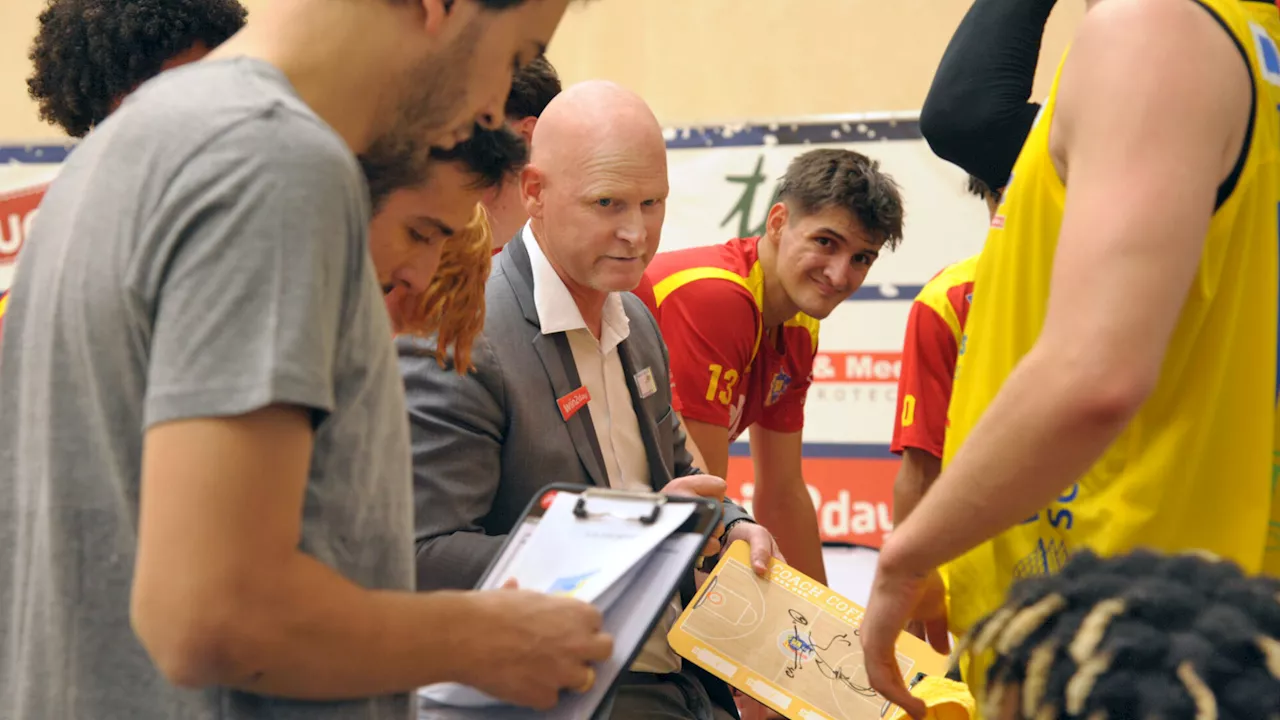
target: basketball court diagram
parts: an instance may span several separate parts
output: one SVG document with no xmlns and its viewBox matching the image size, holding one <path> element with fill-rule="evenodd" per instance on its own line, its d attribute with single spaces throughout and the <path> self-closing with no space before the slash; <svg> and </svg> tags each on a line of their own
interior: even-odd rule
<svg viewBox="0 0 1280 720">
<path fill-rule="evenodd" d="M 886 701 L 870 688 L 865 669 L 857 625 L 784 587 L 756 576 L 750 568 L 733 558 L 726 558 L 720 571 L 708 581 L 708 587 L 684 618 L 680 630 L 712 647 L 729 661 L 749 668 L 766 681 L 832 718 L 877 720 Z M 911 671 L 916 662 L 899 651 L 897 658 L 904 677 Z M 817 720 L 821 715 L 804 712 L 800 716 Z M 749 687 L 740 689 L 754 695 Z"/>
</svg>

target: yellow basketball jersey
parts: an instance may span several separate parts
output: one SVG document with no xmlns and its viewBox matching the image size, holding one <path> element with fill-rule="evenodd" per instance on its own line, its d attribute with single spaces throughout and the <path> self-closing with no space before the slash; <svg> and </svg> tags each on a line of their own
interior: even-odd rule
<svg viewBox="0 0 1280 720">
<path fill-rule="evenodd" d="M 944 567 L 953 632 L 962 633 L 1001 603 L 1014 579 L 1057 571 L 1073 551 L 1086 547 L 1107 555 L 1142 546 L 1171 551 L 1203 547 L 1257 572 L 1263 565 L 1272 496 L 1272 455 L 1277 448 L 1277 359 L 1280 244 L 1280 58 L 1275 41 L 1237 0 L 1195 0 L 1211 12 L 1232 35 L 1250 65 L 1255 98 L 1250 137 L 1233 189 L 1214 214 L 1204 243 L 1200 265 L 1170 343 L 1156 388 L 1128 427 L 1097 463 L 1049 507 Z M 1014 368 L 1035 342 L 1043 324 L 1066 191 L 1051 160 L 1049 144 L 1058 86 L 1058 78 L 1018 158 L 977 267 L 974 297 L 958 361 L 943 464 L 949 463 Z M 981 686 L 986 663 L 970 658 L 965 680 Z"/>
</svg>

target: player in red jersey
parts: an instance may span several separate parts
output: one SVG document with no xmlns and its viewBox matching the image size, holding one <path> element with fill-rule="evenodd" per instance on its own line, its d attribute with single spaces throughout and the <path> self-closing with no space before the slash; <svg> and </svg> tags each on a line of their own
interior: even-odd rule
<svg viewBox="0 0 1280 720">
<path fill-rule="evenodd" d="M 907 324 L 897 396 L 897 410 L 890 451 L 903 457 L 894 486 L 893 512 L 895 525 L 906 517 L 939 474 L 945 436 L 946 420 L 959 346 L 972 297 L 974 276 L 979 254 L 944 268 L 925 285 L 913 302 Z M 1000 196 L 975 176 L 970 176 L 968 190 L 986 202 L 990 216 L 994 218 Z"/>
<path fill-rule="evenodd" d="M 727 473 L 730 443 L 749 427 L 755 473 L 754 516 L 776 536 L 782 555 L 803 572 L 826 582 L 816 515 L 801 472 L 803 410 L 818 342 L 819 322 L 859 288 L 881 249 L 896 247 L 902 236 L 903 207 L 898 186 L 869 158 L 848 150 L 818 149 L 796 157 L 780 181 L 777 202 L 770 208 L 763 237 L 731 240 L 723 244 L 658 254 L 646 270 L 646 282 L 636 291 L 654 313 L 669 349 L 675 411 L 680 413 L 706 472 L 723 478 Z"/>
</svg>

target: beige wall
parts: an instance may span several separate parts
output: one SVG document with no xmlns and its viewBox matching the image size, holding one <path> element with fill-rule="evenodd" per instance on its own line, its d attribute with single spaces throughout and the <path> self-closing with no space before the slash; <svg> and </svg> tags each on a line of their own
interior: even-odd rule
<svg viewBox="0 0 1280 720">
<path fill-rule="evenodd" d="M 590 78 L 611 78 L 645 95 L 664 124 L 673 124 L 918 109 L 945 45 L 971 0 L 596 0 L 570 10 L 548 54 L 567 82 Z M 0 0 L 0 142 L 58 137 L 58 133 L 37 119 L 34 105 L 27 97 L 24 79 L 29 73 L 28 49 L 43 0 Z M 1082 1 L 1061 2 L 1047 33 L 1036 91 L 1041 93 L 1070 32 L 1082 12 Z M 271 0 L 242 0 L 252 11 Z"/>
</svg>

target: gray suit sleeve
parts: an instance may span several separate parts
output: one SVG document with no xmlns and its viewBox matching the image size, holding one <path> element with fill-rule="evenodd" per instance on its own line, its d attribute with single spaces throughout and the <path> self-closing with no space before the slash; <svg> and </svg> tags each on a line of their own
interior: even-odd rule
<svg viewBox="0 0 1280 720">
<path fill-rule="evenodd" d="M 480 523 L 490 511 L 499 486 L 504 422 L 504 390 L 497 358 L 482 335 L 473 348 L 474 371 L 463 376 L 455 373 L 451 360 L 442 368 L 434 358 L 435 340 L 400 338 L 397 342 L 410 422 L 413 460 L 417 590 L 474 587 L 505 541 L 505 536 L 487 536 Z"/>
</svg>

